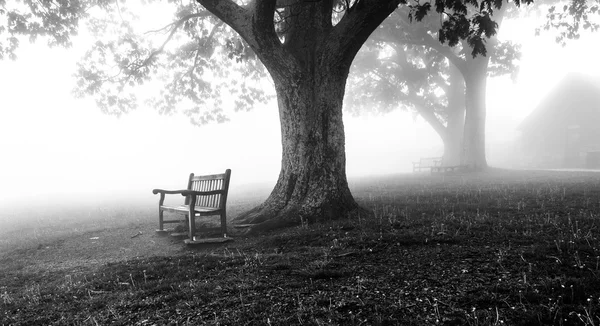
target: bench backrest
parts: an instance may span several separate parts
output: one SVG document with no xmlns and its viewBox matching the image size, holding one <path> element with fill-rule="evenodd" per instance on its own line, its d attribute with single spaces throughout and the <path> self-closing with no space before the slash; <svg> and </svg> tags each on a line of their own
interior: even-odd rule
<svg viewBox="0 0 600 326">
<path fill-rule="evenodd" d="M 441 166 L 442 160 L 442 158 L 438 157 L 431 157 L 429 158 L 421 158 L 420 161 L 420 166 L 424 167 L 428 166 L 433 167 Z"/>
<path fill-rule="evenodd" d="M 197 191 L 221 191 L 220 194 L 197 196 L 196 199 L 195 205 L 199 207 L 206 207 L 223 209 L 225 208 L 227 199 L 231 170 L 227 169 L 224 174 L 219 174 L 196 176 L 192 173 L 189 178 L 187 189 Z M 186 196 L 185 205 L 189 204 L 190 198 Z"/>
</svg>

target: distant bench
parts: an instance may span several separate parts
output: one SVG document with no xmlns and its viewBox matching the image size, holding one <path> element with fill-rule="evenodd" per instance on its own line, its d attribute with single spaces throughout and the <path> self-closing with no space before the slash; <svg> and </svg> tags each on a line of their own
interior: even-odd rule
<svg viewBox="0 0 600 326">
<path fill-rule="evenodd" d="M 431 173 L 439 173 L 458 172 L 468 170 L 468 166 L 464 165 L 456 165 L 454 166 L 436 166 L 431 168 Z"/>
<path fill-rule="evenodd" d="M 168 231 L 164 229 L 164 224 L 171 223 L 182 223 L 181 219 L 165 220 L 163 214 L 167 212 L 175 213 L 179 215 L 184 215 L 188 222 L 189 226 L 187 244 L 227 241 L 227 231 L 226 206 L 231 170 L 227 169 L 224 174 L 219 174 L 196 176 L 193 173 L 189 176 L 187 189 L 183 190 L 172 190 L 154 189 L 152 194 L 160 194 L 159 207 L 159 228 L 156 233 L 167 233 Z M 220 216 L 220 228 L 203 228 L 202 231 L 219 231 L 223 237 L 211 240 L 205 239 L 197 239 L 196 234 L 195 217 L 200 216 L 216 216 Z M 164 205 L 165 194 L 178 194 L 186 197 L 183 205 L 175 206 Z"/>
<path fill-rule="evenodd" d="M 441 173 L 458 172 L 468 170 L 468 166 L 464 165 L 454 165 L 450 166 L 448 165 L 444 165 L 441 157 L 430 157 L 428 158 L 421 158 L 418 162 L 413 162 L 413 172 L 420 172 L 424 169 L 428 169 L 432 173 Z"/>
<path fill-rule="evenodd" d="M 412 162 L 413 166 L 413 172 L 422 172 L 423 169 L 428 169 L 432 172 L 434 168 L 441 167 L 442 163 L 442 158 L 440 157 L 430 157 L 428 158 L 422 158 L 418 161 L 416 162 Z"/>
</svg>

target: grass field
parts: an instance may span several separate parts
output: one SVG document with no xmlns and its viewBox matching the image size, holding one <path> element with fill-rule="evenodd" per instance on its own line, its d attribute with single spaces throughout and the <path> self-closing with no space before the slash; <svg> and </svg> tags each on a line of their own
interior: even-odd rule
<svg viewBox="0 0 600 326">
<path fill-rule="evenodd" d="M 5 218 L 0 233 L 0 325 L 169 325 L 528 325 L 600 325 L 600 173 L 521 171 L 495 171 L 484 174 L 443 176 L 417 175 L 399 175 L 351 180 L 351 188 L 360 204 L 373 211 L 372 215 L 292 228 L 252 237 L 236 236 L 234 242 L 188 249 L 178 240 L 153 234 L 157 222 L 155 202 L 99 208 L 64 208 L 53 211 L 29 211 L 22 224 L 8 224 L 6 220 L 22 218 L 17 210 Z M 253 197 L 231 196 L 229 210 L 232 217 L 260 201 L 266 192 Z"/>
</svg>

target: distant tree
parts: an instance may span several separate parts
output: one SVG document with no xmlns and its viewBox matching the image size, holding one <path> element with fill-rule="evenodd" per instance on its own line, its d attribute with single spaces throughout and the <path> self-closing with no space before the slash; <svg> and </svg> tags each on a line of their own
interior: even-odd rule
<svg viewBox="0 0 600 326">
<path fill-rule="evenodd" d="M 348 188 L 345 170 L 345 139 L 342 118 L 342 104 L 347 77 L 353 60 L 362 45 L 381 22 L 401 4 L 402 0 L 327 0 L 315 1 L 293 0 L 199 0 L 195 2 L 172 2 L 175 14 L 174 22 L 156 31 L 167 33 L 163 42 L 157 45 L 146 37 L 153 36 L 136 30 L 127 17 L 136 15 L 124 2 L 104 0 L 42 1 L 25 0 L 14 8 L 2 1 L 0 15 L 7 21 L 2 33 L 8 37 L 2 48 L 3 53 L 11 58 L 18 44 L 16 35 L 49 36 L 51 44 L 70 45 L 70 37 L 77 32 L 80 21 L 86 19 L 97 42 L 80 67 L 78 85 L 81 92 L 94 96 L 106 112 L 126 112 L 135 107 L 135 99 L 129 88 L 163 76 L 167 90 L 153 102 L 162 112 L 177 108 L 177 103 L 191 103 L 191 115 L 215 116 L 202 113 L 205 94 L 219 96 L 219 91 L 210 86 L 210 76 L 220 77 L 228 67 L 220 54 L 230 51 L 231 62 L 252 62 L 253 53 L 264 66 L 274 82 L 281 122 L 283 154 L 279 178 L 271 196 L 261 205 L 237 218 L 240 223 L 260 223 L 265 228 L 298 223 L 302 220 L 321 220 L 344 216 L 359 208 Z M 439 39 L 453 46 L 465 38 L 475 55 L 485 53 L 485 38 L 494 35 L 497 26 L 491 18 L 491 11 L 501 8 L 503 2 L 488 0 L 468 2 L 477 9 L 472 15 L 468 15 L 466 3 L 458 1 L 436 1 L 434 8 L 443 18 Z M 411 4 L 413 18 L 420 21 L 433 8 L 430 3 Z M 252 92 L 247 92 L 246 97 L 252 101 Z M 223 23 L 230 28 L 219 28 Z M 481 82 L 474 79 L 466 83 Z"/>
<path fill-rule="evenodd" d="M 401 103 L 412 108 L 427 121 L 443 140 L 444 146 L 444 165 L 467 164 L 477 170 L 487 168 L 487 162 L 485 156 L 485 82 L 488 76 L 497 76 L 516 72 L 516 63 L 520 55 L 519 46 L 509 42 L 499 42 L 494 38 L 489 40 L 487 46 L 487 56 L 473 57 L 467 40 L 462 40 L 454 48 L 441 44 L 434 38 L 440 35 L 440 22 L 433 17 L 427 17 L 419 24 L 412 24 L 405 8 L 398 8 L 380 27 L 366 44 L 371 54 L 359 56 L 354 65 L 354 71 L 358 76 L 367 75 L 366 79 L 357 78 L 357 89 L 364 90 L 350 92 L 352 97 L 362 97 L 361 101 L 350 101 L 363 106 L 374 107 L 384 112 L 399 107 Z M 493 18 L 500 24 L 504 16 L 504 8 L 494 11 Z M 364 89 L 376 89 L 377 96 L 365 96 Z M 381 96 L 383 90 L 395 96 Z M 385 57 L 385 52 L 393 52 L 391 56 Z M 467 114 L 467 123 L 465 123 L 465 105 Z M 371 60 L 372 64 L 365 64 L 365 60 Z M 379 56 L 385 59 L 373 60 Z M 463 142 L 463 130 L 466 135 Z"/>
<path fill-rule="evenodd" d="M 346 94 L 346 109 L 357 116 L 366 112 L 387 113 L 400 108 L 408 109 L 422 117 L 436 132 L 444 143 L 444 165 L 455 165 L 460 163 L 461 146 L 464 123 L 465 109 L 464 81 L 459 71 L 443 56 L 436 51 L 410 45 L 395 43 L 374 43 L 363 48 L 355 60 L 348 84 L 352 90 Z"/>
</svg>

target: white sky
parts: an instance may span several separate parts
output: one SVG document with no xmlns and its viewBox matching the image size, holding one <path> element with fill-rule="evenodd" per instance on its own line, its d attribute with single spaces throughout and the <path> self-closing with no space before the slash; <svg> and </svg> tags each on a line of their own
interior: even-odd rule
<svg viewBox="0 0 600 326">
<path fill-rule="evenodd" d="M 13 200 L 42 200 L 64 194 L 119 194 L 125 192 L 151 195 L 151 188 L 182 188 L 189 173 L 216 173 L 232 168 L 232 187 L 255 182 L 274 183 L 279 173 L 281 154 L 280 129 L 276 104 L 256 108 L 253 112 L 236 114 L 227 124 L 194 127 L 182 116 L 162 117 L 148 107 L 119 118 L 102 114 L 91 100 L 75 100 L 69 95 L 75 81 L 71 78 L 76 61 L 84 49 L 47 49 L 43 44 L 35 45 L 23 44 L 17 62 L 0 62 L 0 205 Z M 534 37 L 534 23 L 525 29 L 507 20 L 501 29 L 501 37 L 509 37 L 524 44 L 519 80 L 514 85 L 508 77 L 488 80 L 488 142 L 491 149 L 514 136 L 514 128 L 536 105 L 547 92 L 570 70 L 600 76 L 600 65 L 597 60 L 600 52 L 600 34 L 588 35 L 564 48 L 556 45 L 552 35 Z M 420 119 L 414 120 L 410 113 L 395 112 L 386 116 L 355 118 L 345 115 L 348 176 L 409 172 L 412 161 L 424 156 L 441 155 L 441 142 L 431 128 Z M 195 151 L 185 142 L 189 139 L 204 141 L 202 148 Z M 494 163 L 493 149 L 489 158 Z"/>
</svg>

